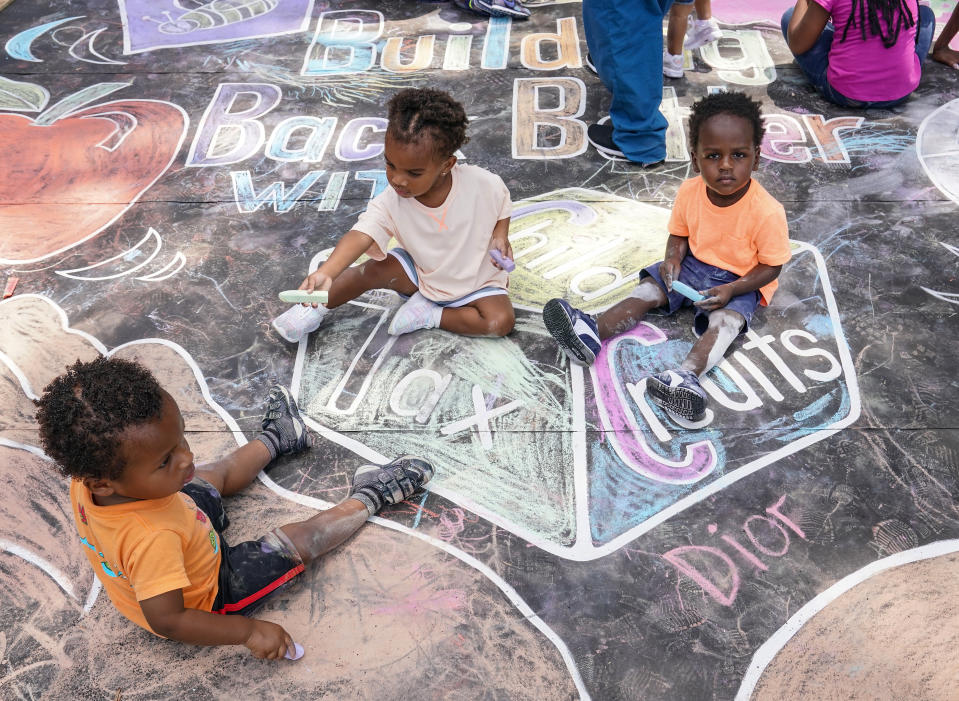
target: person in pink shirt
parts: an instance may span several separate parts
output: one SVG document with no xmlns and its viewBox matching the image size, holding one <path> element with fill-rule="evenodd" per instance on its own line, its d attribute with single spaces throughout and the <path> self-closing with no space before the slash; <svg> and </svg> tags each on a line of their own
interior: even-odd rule
<svg viewBox="0 0 959 701">
<path fill-rule="evenodd" d="M 929 50 L 935 27 L 935 16 L 930 7 L 915 0 L 797 0 L 796 5 L 785 12 L 781 21 L 783 34 L 801 69 L 816 89 L 829 101 L 845 107 L 890 107 L 901 103 L 917 88 L 921 75 L 921 64 Z"/>
<path fill-rule="evenodd" d="M 373 199 L 351 230 L 340 239 L 329 258 L 302 282 L 299 289 L 329 291 L 327 306 L 314 305 L 315 329 L 329 309 L 345 303 L 372 289 L 389 289 L 409 298 L 393 316 L 388 331 L 394 336 L 425 328 L 439 328 L 456 333 L 478 336 L 504 336 L 514 328 L 514 310 L 507 295 L 508 273 L 490 257 L 491 249 L 508 259 L 513 256 L 508 234 L 512 206 L 509 192 L 500 177 L 477 166 L 457 164 L 456 152 L 466 141 L 467 116 L 462 106 L 448 94 L 435 89 L 410 89 L 401 90 L 389 102 L 384 154 L 389 187 Z M 353 266 L 364 252 L 371 260 Z M 388 249 L 393 238 L 399 246 Z"/>
</svg>

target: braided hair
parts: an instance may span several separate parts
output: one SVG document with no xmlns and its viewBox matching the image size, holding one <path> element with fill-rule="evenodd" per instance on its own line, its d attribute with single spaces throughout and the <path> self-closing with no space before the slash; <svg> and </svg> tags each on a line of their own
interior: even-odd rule
<svg viewBox="0 0 959 701">
<path fill-rule="evenodd" d="M 418 143 L 427 138 L 431 139 L 434 152 L 440 159 L 445 159 L 453 155 L 468 139 L 466 132 L 468 121 L 464 108 L 446 92 L 429 88 L 410 88 L 399 91 L 388 103 L 388 120 L 387 133 L 399 143 L 408 144 Z"/>
<path fill-rule="evenodd" d="M 740 92 L 721 91 L 709 94 L 692 104 L 689 128 L 691 145 L 693 152 L 697 149 L 700 131 L 703 125 L 710 118 L 720 114 L 728 114 L 742 118 L 752 125 L 753 133 L 753 145 L 760 148 L 765 131 L 761 113 L 761 106 L 759 102 L 753 100 L 744 93 Z"/>
<path fill-rule="evenodd" d="M 870 35 L 880 37 L 885 48 L 890 48 L 897 43 L 898 37 L 901 30 L 913 27 L 917 23 L 911 11 L 907 4 L 906 0 L 852 0 L 852 6 L 850 15 L 841 35 L 840 42 L 845 42 L 849 31 L 858 25 L 859 30 L 862 40 L 867 40 L 867 26 Z"/>
<path fill-rule="evenodd" d="M 36 402 L 41 443 L 46 454 L 53 458 L 63 475 L 79 479 L 119 479 L 125 467 L 120 453 L 121 435 L 126 429 L 156 420 L 161 416 L 163 400 L 161 387 L 149 370 L 137 363 L 114 357 L 108 358 L 101 356 L 89 362 L 78 361 L 50 383 Z"/>
</svg>

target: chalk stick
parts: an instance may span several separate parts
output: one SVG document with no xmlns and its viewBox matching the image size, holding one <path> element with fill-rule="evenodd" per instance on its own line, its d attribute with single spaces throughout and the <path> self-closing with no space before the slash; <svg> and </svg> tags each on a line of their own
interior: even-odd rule
<svg viewBox="0 0 959 701">
<path fill-rule="evenodd" d="M 300 659 L 304 654 L 304 650 L 302 646 L 294 642 L 293 644 L 294 650 L 293 654 L 291 655 L 288 649 L 284 656 L 286 659 L 295 660 L 293 661 Z"/>
<path fill-rule="evenodd" d="M 491 249 L 489 253 L 492 259 L 502 267 L 507 272 L 512 272 L 515 268 L 515 264 L 513 260 L 501 254 L 501 252 L 497 249 Z"/>
<path fill-rule="evenodd" d="M 2 298 L 6 299 L 12 296 L 17 285 L 19 278 L 15 276 L 11 276 L 7 278 L 7 279 Z"/>
<path fill-rule="evenodd" d="M 303 290 L 287 290 L 279 293 L 279 300 L 289 303 L 305 303 L 309 304 L 314 303 L 326 303 L 328 300 L 328 291 L 315 291 L 311 293 Z"/>
<path fill-rule="evenodd" d="M 695 302 L 705 299 L 705 297 L 697 291 L 689 286 L 679 281 L 674 281 L 672 284 L 672 290 L 679 293 L 684 296 Z"/>
</svg>

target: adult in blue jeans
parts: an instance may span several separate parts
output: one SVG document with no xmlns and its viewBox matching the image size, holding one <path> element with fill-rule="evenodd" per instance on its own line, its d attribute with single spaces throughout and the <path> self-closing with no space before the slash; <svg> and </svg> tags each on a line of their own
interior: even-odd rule
<svg viewBox="0 0 959 701">
<path fill-rule="evenodd" d="M 918 4 L 917 0 L 797 0 L 796 5 L 784 13 L 781 22 L 782 31 L 801 69 L 813 85 L 827 100 L 844 107 L 890 107 L 904 102 L 918 85 L 921 75 L 921 64 L 929 50 L 935 27 L 935 15 L 928 6 Z"/>
<path fill-rule="evenodd" d="M 631 161 L 646 168 L 661 165 L 665 158 L 667 121 L 660 111 L 663 83 L 663 19 L 673 0 L 584 0 L 582 13 L 590 61 L 612 96 L 609 121 L 591 125 L 587 131 L 588 140 L 606 157 Z"/>
</svg>

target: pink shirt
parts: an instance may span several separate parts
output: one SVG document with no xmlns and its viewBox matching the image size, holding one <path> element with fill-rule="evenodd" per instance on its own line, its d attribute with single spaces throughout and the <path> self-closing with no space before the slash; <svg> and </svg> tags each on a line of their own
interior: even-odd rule
<svg viewBox="0 0 959 701">
<path fill-rule="evenodd" d="M 911 93 L 918 85 L 921 75 L 920 59 L 916 53 L 916 39 L 919 17 L 918 0 L 905 0 L 916 23 L 910 28 L 901 28 L 896 44 L 886 49 L 880 37 L 870 34 L 867 23 L 866 40 L 862 40 L 861 23 L 857 18 L 856 25 L 849 28 L 845 42 L 840 41 L 853 7 L 851 0 L 814 0 L 830 14 L 835 33 L 830 50 L 827 78 L 831 86 L 850 99 L 866 101 L 882 101 L 899 99 Z"/>
<path fill-rule="evenodd" d="M 377 260 L 383 260 L 392 237 L 412 257 L 419 277 L 419 289 L 426 298 L 439 302 L 453 301 L 484 287 L 508 288 L 508 274 L 493 265 L 488 254 L 493 230 L 498 221 L 510 217 L 512 209 L 509 191 L 500 177 L 477 166 L 456 164 L 451 172 L 452 184 L 446 199 L 438 208 L 427 207 L 413 198 L 401 198 L 391 186 L 375 197 L 352 228 L 369 236 L 375 241 L 366 254 Z"/>
</svg>

